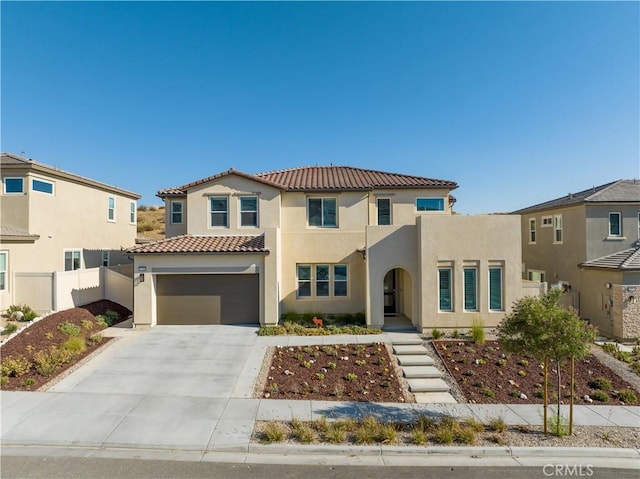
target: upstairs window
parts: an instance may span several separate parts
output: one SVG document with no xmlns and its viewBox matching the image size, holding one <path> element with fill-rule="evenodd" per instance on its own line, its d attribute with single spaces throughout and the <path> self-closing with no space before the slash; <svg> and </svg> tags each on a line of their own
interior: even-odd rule
<svg viewBox="0 0 640 479">
<path fill-rule="evenodd" d="M 444 211 L 444 198 L 416 198 L 416 208 L 418 212 L 427 211 Z"/>
<path fill-rule="evenodd" d="M 0 252 L 0 291 L 7 291 L 7 258 L 8 254 L 5 250 L 5 252 Z"/>
<path fill-rule="evenodd" d="M 24 182 L 23 178 L 4 178 L 4 194 L 20 194 L 24 193 Z"/>
<path fill-rule="evenodd" d="M 171 224 L 183 224 L 183 201 L 171 201 L 170 206 L 170 210 L 171 216 L 170 218 Z"/>
<path fill-rule="evenodd" d="M 54 190 L 54 186 L 53 183 L 45 180 L 36 179 L 32 179 L 32 190 L 34 191 L 41 192 L 47 194 L 53 194 Z"/>
<path fill-rule="evenodd" d="M 108 221 L 114 222 L 115 220 L 115 207 L 116 201 L 115 197 L 108 197 Z"/>
<path fill-rule="evenodd" d="M 546 217 L 542 217 L 542 226 L 545 227 L 551 227 L 553 224 L 553 220 L 552 216 L 544 216 Z"/>
<path fill-rule="evenodd" d="M 308 198 L 307 208 L 308 220 L 308 224 L 309 226 L 326 228 L 337 227 L 337 198 Z"/>
<path fill-rule="evenodd" d="M 563 226 L 562 215 L 557 215 L 555 216 L 554 217 L 554 243 L 562 243 L 563 241 Z"/>
<path fill-rule="evenodd" d="M 228 197 L 210 197 L 210 227 L 228 227 Z"/>
<path fill-rule="evenodd" d="M 529 243 L 532 244 L 536 243 L 536 219 L 534 218 L 529 220 Z"/>
<path fill-rule="evenodd" d="M 136 203 L 134 202 L 130 202 L 130 224 L 136 224 Z"/>
<path fill-rule="evenodd" d="M 391 216 L 391 200 L 388 198 L 379 198 L 376 200 L 377 210 L 377 225 L 392 225 Z"/>
<path fill-rule="evenodd" d="M 72 271 L 77 270 L 81 268 L 81 252 L 78 250 L 74 251 L 65 251 L 64 256 L 65 267 L 65 271 Z"/>
<path fill-rule="evenodd" d="M 622 235 L 621 213 L 617 212 L 609 213 L 609 236 L 616 237 L 621 237 Z"/>
<path fill-rule="evenodd" d="M 240 226 L 258 227 L 258 198 L 255 196 L 245 196 L 240 198 Z"/>
</svg>

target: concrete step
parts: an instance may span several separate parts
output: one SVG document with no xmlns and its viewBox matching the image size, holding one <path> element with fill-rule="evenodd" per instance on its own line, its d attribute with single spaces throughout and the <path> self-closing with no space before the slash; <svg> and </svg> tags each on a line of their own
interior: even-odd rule
<svg viewBox="0 0 640 479">
<path fill-rule="evenodd" d="M 397 357 L 399 365 L 403 367 L 408 366 L 433 366 L 434 361 L 429 355 L 425 354 L 419 355 L 403 355 Z"/>
<path fill-rule="evenodd" d="M 419 392 L 447 392 L 451 389 L 444 380 L 437 378 L 422 378 L 418 379 L 408 379 L 409 386 L 409 390 L 414 393 Z"/>
<path fill-rule="evenodd" d="M 390 337 L 392 346 L 400 346 L 404 345 L 411 346 L 422 346 L 423 342 L 421 338 L 416 335 L 391 335 Z"/>
<path fill-rule="evenodd" d="M 394 354 L 399 356 L 402 355 L 427 355 L 428 353 L 425 347 L 421 345 L 393 345 L 393 350 Z"/>
<path fill-rule="evenodd" d="M 433 393 L 413 393 L 417 404 L 437 404 L 444 403 L 449 404 L 458 403 L 455 399 L 450 393 L 446 392 L 437 392 Z"/>
<path fill-rule="evenodd" d="M 442 372 L 434 366 L 403 366 L 402 369 L 404 376 L 409 379 L 418 378 L 442 378 Z"/>
</svg>

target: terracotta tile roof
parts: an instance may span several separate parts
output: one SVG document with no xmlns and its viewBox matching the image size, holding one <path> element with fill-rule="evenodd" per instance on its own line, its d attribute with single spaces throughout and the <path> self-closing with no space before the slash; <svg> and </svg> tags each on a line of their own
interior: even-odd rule
<svg viewBox="0 0 640 479">
<path fill-rule="evenodd" d="M 453 181 L 433 179 L 424 177 L 343 166 L 310 166 L 260 173 L 252 175 L 232 169 L 222 173 L 178 187 L 163 189 L 158 192 L 158 197 L 185 195 L 188 189 L 215 179 L 221 178 L 230 174 L 234 174 L 287 191 L 356 190 L 366 190 L 372 188 L 442 188 L 455 189 L 458 185 Z"/>
<path fill-rule="evenodd" d="M 626 271 L 633 270 L 640 270 L 640 246 L 636 246 L 616 253 L 582 263 L 580 266 L 584 267 L 601 268 L 622 270 Z"/>
<path fill-rule="evenodd" d="M 525 214 L 543 210 L 569 206 L 574 204 L 611 202 L 618 203 L 635 203 L 640 202 L 640 181 L 636 180 L 619 180 L 588 189 L 580 192 L 574 193 L 529 207 L 524 208 L 513 212 L 513 214 Z"/>
<path fill-rule="evenodd" d="M 138 246 L 128 249 L 127 253 L 140 254 L 165 253 L 263 253 L 270 251 L 264 246 L 264 235 L 254 236 L 205 236 L 183 235 L 152 243 Z"/>
</svg>

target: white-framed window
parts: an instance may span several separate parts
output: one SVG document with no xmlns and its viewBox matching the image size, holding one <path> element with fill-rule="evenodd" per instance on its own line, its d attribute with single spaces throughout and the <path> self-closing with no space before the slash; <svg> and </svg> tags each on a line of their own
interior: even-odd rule
<svg viewBox="0 0 640 479">
<path fill-rule="evenodd" d="M 439 295 L 439 310 L 447 312 L 453 311 L 452 278 L 452 268 L 439 268 L 438 273 Z"/>
<path fill-rule="evenodd" d="M 24 179 L 20 177 L 7 177 L 3 179 L 3 190 L 4 194 L 24 194 Z"/>
<path fill-rule="evenodd" d="M 136 202 L 131 201 L 130 204 L 130 210 L 129 214 L 130 224 L 136 224 Z"/>
<path fill-rule="evenodd" d="M 209 200 L 210 208 L 209 206 L 210 220 L 210 227 L 228 227 L 228 197 L 224 196 L 218 196 L 214 197 L 210 197 Z"/>
<path fill-rule="evenodd" d="M 72 271 L 76 270 L 81 269 L 81 250 L 69 250 L 64 252 L 64 261 L 65 271 Z"/>
<path fill-rule="evenodd" d="M 444 211 L 445 199 L 442 197 L 435 197 L 431 198 L 416 198 L 416 209 L 418 212 L 431 211 Z"/>
<path fill-rule="evenodd" d="M 563 220 L 562 215 L 555 215 L 554 218 L 554 243 L 559 244 L 563 243 Z"/>
<path fill-rule="evenodd" d="M 52 195 L 54 194 L 54 183 L 43 179 L 33 178 L 32 177 L 31 186 L 32 191 L 34 191 Z"/>
<path fill-rule="evenodd" d="M 478 298 L 477 292 L 478 288 L 477 277 L 477 267 L 465 267 L 463 270 L 464 278 L 463 276 L 464 284 L 464 307 L 465 311 L 478 311 Z"/>
<path fill-rule="evenodd" d="M 258 196 L 241 196 L 239 200 L 240 202 L 240 225 L 247 227 L 258 227 Z"/>
<path fill-rule="evenodd" d="M 541 223 L 542 227 L 551 227 L 553 224 L 553 217 L 551 216 L 543 216 L 541 220 Z"/>
<path fill-rule="evenodd" d="M 392 225 L 392 219 L 391 198 L 376 198 L 377 218 L 377 225 Z"/>
<path fill-rule="evenodd" d="M 102 252 L 102 256 L 101 260 L 102 266 L 109 266 L 110 258 L 110 251 L 108 250 L 103 250 Z"/>
<path fill-rule="evenodd" d="M 7 291 L 8 287 L 7 281 L 8 271 L 8 251 L 0 251 L 0 291 Z"/>
<path fill-rule="evenodd" d="M 620 212 L 609 212 L 609 237 L 622 237 L 622 216 Z"/>
<path fill-rule="evenodd" d="M 531 218 L 530 220 L 529 218 L 529 243 L 531 244 L 535 244 L 536 242 L 536 220 L 535 218 Z"/>
<path fill-rule="evenodd" d="M 311 197 L 307 199 L 307 211 L 308 225 L 312 227 L 333 228 L 338 227 L 338 221 L 337 198 L 333 197 Z"/>
<path fill-rule="evenodd" d="M 183 201 L 170 201 L 170 220 L 171 224 L 183 224 Z"/>
<path fill-rule="evenodd" d="M 545 271 L 533 270 L 528 270 L 527 275 L 528 279 L 531 281 L 541 282 L 545 282 L 546 280 L 546 275 Z"/>
<path fill-rule="evenodd" d="M 503 267 L 493 266 L 489 268 L 489 311 L 504 311 L 503 302 Z"/>
<path fill-rule="evenodd" d="M 108 199 L 108 218 L 107 218 L 109 222 L 115 222 L 116 218 L 116 198 L 112 196 L 109 196 Z"/>
<path fill-rule="evenodd" d="M 297 298 L 343 298 L 348 296 L 348 266 L 345 264 L 297 264 Z"/>
</svg>

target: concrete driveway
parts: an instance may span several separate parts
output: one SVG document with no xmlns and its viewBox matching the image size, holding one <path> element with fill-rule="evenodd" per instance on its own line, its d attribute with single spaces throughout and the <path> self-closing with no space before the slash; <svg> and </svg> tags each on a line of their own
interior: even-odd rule
<svg viewBox="0 0 640 479">
<path fill-rule="evenodd" d="M 246 450 L 259 401 L 251 398 L 253 385 L 267 347 L 256 345 L 256 327 L 230 326 L 161 326 L 145 331 L 125 331 L 121 339 L 98 356 L 44 393 L 2 392 L 2 444 L 78 445 L 104 447 L 128 447 L 177 448 L 183 450 Z"/>
</svg>

